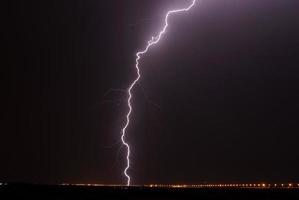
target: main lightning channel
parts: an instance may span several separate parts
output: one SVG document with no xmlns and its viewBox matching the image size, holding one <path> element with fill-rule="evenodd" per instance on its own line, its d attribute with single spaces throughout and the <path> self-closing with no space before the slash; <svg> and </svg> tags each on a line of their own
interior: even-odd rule
<svg viewBox="0 0 299 200">
<path fill-rule="evenodd" d="M 126 176 L 127 180 L 127 186 L 130 186 L 131 181 L 131 177 L 128 173 L 128 169 L 130 168 L 130 147 L 126 140 L 125 141 L 126 131 L 130 123 L 130 117 L 133 109 L 131 104 L 132 96 L 132 90 L 137 83 L 141 77 L 139 65 L 139 59 L 140 61 L 142 55 L 147 53 L 150 47 L 156 44 L 160 41 L 162 37 L 165 33 L 169 25 L 168 20 L 171 15 L 174 14 L 182 12 L 186 12 L 190 10 L 195 4 L 197 0 L 192 0 L 192 3 L 187 7 L 182 9 L 172 10 L 167 12 L 165 19 L 165 23 L 163 28 L 158 35 L 149 40 L 147 45 L 144 50 L 140 51 L 136 53 L 136 62 L 135 67 L 137 72 L 137 76 L 134 80 L 130 85 L 127 91 L 128 97 L 127 102 L 129 110 L 126 116 L 126 121 L 125 125 L 122 129 L 122 133 L 121 138 L 123 145 L 125 145 L 127 149 L 127 153 L 126 157 L 127 163 L 126 167 L 124 170 L 124 175 Z"/>
</svg>

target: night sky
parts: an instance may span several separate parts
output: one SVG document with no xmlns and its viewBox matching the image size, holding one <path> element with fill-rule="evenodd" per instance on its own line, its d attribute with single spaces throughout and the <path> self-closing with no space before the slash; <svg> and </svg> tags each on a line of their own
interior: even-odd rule
<svg viewBox="0 0 299 200">
<path fill-rule="evenodd" d="M 166 183 L 241 182 L 273 181 L 280 182 L 299 181 L 299 125 L 299 0 L 200 0 L 190 12 L 172 17 L 166 36 L 141 60 L 142 78 L 134 90 L 132 122 L 128 130 L 127 139 L 132 148 L 130 173 L 133 184 Z M 134 69 L 136 51 L 144 48 L 148 40 L 162 28 L 165 13 L 170 9 L 185 7 L 191 2 L 187 0 L 71 0 L 47 1 L 29 0 L 10 3 L 4 15 L 1 31 L 4 35 L 1 47 L 4 53 L 0 64 L 5 87 L 1 92 L 0 161 L 0 181 L 10 181 L 44 183 L 108 183 L 125 184 L 126 180 L 122 173 L 125 166 L 125 151 L 120 142 L 121 128 L 124 124 L 127 110 L 125 90 L 136 75 Z"/>
</svg>

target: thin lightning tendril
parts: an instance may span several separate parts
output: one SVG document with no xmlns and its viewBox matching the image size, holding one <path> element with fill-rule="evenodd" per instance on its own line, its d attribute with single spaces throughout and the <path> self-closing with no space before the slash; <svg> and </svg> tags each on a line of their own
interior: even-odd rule
<svg viewBox="0 0 299 200">
<path fill-rule="evenodd" d="M 129 186 L 131 181 L 131 178 L 127 172 L 130 167 L 130 147 L 126 140 L 125 141 L 126 131 L 130 123 L 130 118 L 132 111 L 131 98 L 132 100 L 132 90 L 137 83 L 141 77 L 139 65 L 139 59 L 140 61 L 142 55 L 148 52 L 149 48 L 154 45 L 157 44 L 165 33 L 168 26 L 169 26 L 168 21 L 169 16 L 176 13 L 185 12 L 189 11 L 195 4 L 196 0 L 192 0 L 192 3 L 186 8 L 168 11 L 165 18 L 165 24 L 162 30 L 156 37 L 152 37 L 152 39 L 148 41 L 148 43 L 145 49 L 136 53 L 136 63 L 135 67 L 137 72 L 137 76 L 131 84 L 127 90 L 128 98 L 127 102 L 129 110 L 126 116 L 126 123 L 122 130 L 121 140 L 122 140 L 123 145 L 125 145 L 127 149 L 127 153 L 126 157 L 127 163 L 126 167 L 124 170 L 124 175 L 126 176 L 127 180 L 127 186 Z"/>
</svg>

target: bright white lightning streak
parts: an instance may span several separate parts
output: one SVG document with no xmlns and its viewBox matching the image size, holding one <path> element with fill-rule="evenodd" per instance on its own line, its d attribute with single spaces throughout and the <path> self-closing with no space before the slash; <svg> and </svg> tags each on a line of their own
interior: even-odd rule
<svg viewBox="0 0 299 200">
<path fill-rule="evenodd" d="M 121 140 L 122 140 L 123 145 L 125 145 L 127 149 L 127 157 L 126 155 L 127 162 L 126 169 L 125 167 L 124 174 L 127 179 L 127 186 L 131 185 L 130 184 L 131 178 L 128 174 L 128 170 L 130 167 L 130 147 L 128 143 L 125 140 L 126 131 L 130 123 L 130 118 L 132 111 L 131 98 L 132 100 L 132 90 L 136 84 L 139 80 L 141 76 L 140 74 L 139 61 L 140 60 L 142 55 L 148 52 L 149 48 L 154 45 L 157 44 L 165 33 L 168 26 L 169 26 L 168 21 L 168 19 L 170 15 L 182 12 L 186 12 L 190 10 L 195 4 L 196 0 L 192 0 L 192 3 L 186 8 L 168 11 L 165 18 L 165 22 L 164 26 L 162 30 L 156 37 L 152 37 L 145 49 L 136 53 L 136 63 L 135 67 L 137 72 L 137 76 L 134 80 L 129 87 L 127 91 L 128 95 L 128 99 L 127 102 L 129 110 L 126 116 L 126 123 L 122 130 Z"/>
</svg>

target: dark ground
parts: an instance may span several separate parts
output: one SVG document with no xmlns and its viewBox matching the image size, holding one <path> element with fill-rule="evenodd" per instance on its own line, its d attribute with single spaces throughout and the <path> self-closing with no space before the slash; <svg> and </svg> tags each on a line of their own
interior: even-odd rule
<svg viewBox="0 0 299 200">
<path fill-rule="evenodd" d="M 35 185 L 15 184 L 0 187 L 0 198 L 3 199 L 25 198 L 54 199 L 71 199 L 75 198 L 82 199 L 255 199 L 253 200 L 299 199 L 299 189 L 245 189 L 247 188 L 239 189 L 234 188 L 226 189 L 163 189 L 139 187 L 94 187 L 72 186 L 47 186 Z"/>
</svg>

